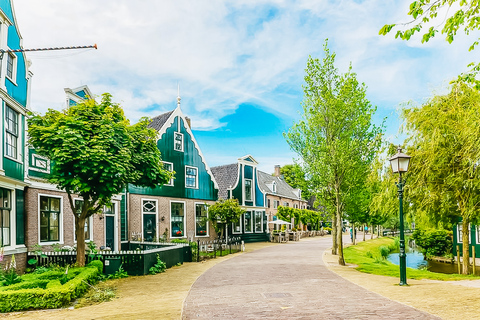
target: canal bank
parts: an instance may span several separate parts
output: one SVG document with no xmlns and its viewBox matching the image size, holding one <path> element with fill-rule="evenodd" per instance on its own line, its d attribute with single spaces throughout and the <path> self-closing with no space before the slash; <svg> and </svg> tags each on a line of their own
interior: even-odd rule
<svg viewBox="0 0 480 320">
<path fill-rule="evenodd" d="M 323 254 L 323 260 L 330 270 L 350 281 L 366 289 L 374 292 L 390 299 L 407 305 L 440 317 L 443 319 L 477 319 L 480 308 L 480 280 L 441 281 L 435 280 L 419 280 L 407 279 L 408 286 L 398 286 L 399 278 L 369 274 L 360 272 L 355 269 L 356 265 L 338 266 L 338 256 L 332 255 L 330 250 L 326 250 Z M 350 240 L 347 235 L 344 239 L 347 246 Z"/>
</svg>

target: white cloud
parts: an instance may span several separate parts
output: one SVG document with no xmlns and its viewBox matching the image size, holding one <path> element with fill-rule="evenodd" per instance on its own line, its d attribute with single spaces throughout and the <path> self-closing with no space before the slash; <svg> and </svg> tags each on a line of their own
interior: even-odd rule
<svg viewBox="0 0 480 320">
<path fill-rule="evenodd" d="M 144 0 L 70 0 L 14 0 L 19 26 L 26 48 L 75 45 L 98 44 L 98 50 L 49 52 L 27 54 L 33 63 L 32 109 L 43 112 L 49 107 L 60 108 L 64 105 L 64 87 L 75 87 L 87 84 L 96 95 L 108 91 L 123 105 L 127 116 L 134 121 L 142 116 L 155 116 L 176 106 L 177 82 L 180 86 L 184 113 L 191 117 L 195 129 L 207 130 L 222 126 L 219 119 L 234 112 L 238 105 L 245 102 L 255 103 L 293 120 L 299 118 L 300 102 L 302 98 L 301 87 L 308 54 L 322 59 L 324 38 L 329 38 L 329 46 L 337 55 L 337 63 L 341 72 L 345 72 L 351 61 L 359 79 L 367 84 L 369 97 L 374 105 L 391 110 L 404 101 L 421 99 L 465 69 L 467 63 L 474 60 L 475 55 L 466 51 L 471 42 L 468 37 L 459 36 L 454 45 L 448 46 L 441 35 L 426 45 L 420 45 L 418 38 L 408 42 L 393 39 L 393 35 L 379 36 L 378 31 L 384 24 L 407 21 L 408 0 L 397 2 L 380 0 L 352 1 L 304 0 L 294 1 L 272 0 L 253 1 L 169 0 L 164 1 Z M 291 156 L 289 150 L 282 149 L 278 152 Z"/>
</svg>

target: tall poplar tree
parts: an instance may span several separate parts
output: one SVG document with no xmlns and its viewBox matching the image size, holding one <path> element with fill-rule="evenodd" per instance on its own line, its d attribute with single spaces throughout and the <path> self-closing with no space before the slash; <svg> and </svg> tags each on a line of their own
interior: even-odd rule
<svg viewBox="0 0 480 320">
<path fill-rule="evenodd" d="M 309 57 L 306 70 L 304 90 L 303 115 L 299 122 L 293 125 L 285 136 L 290 146 L 302 159 L 307 173 L 315 184 L 314 188 L 318 199 L 333 216 L 333 227 L 335 231 L 333 251 L 339 254 L 339 264 L 345 265 L 343 254 L 342 227 L 342 219 L 349 194 L 365 180 L 365 176 L 368 172 L 370 163 L 373 159 L 379 143 L 380 129 L 371 123 L 371 117 L 377 108 L 372 106 L 366 97 L 366 86 L 358 81 L 350 66 L 346 73 L 340 74 L 335 65 L 335 53 L 330 53 L 326 40 L 324 47 L 325 56 L 322 61 Z"/>
</svg>

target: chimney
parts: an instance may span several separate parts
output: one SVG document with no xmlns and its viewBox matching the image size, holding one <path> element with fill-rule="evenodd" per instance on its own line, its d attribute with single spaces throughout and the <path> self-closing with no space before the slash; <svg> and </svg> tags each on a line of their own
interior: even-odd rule
<svg viewBox="0 0 480 320">
<path fill-rule="evenodd" d="M 274 170 L 274 176 L 276 177 L 280 177 L 280 172 L 281 166 L 279 165 L 275 165 Z"/>
<path fill-rule="evenodd" d="M 189 128 L 191 129 L 191 119 L 189 117 L 185 117 L 187 123 Z"/>
</svg>

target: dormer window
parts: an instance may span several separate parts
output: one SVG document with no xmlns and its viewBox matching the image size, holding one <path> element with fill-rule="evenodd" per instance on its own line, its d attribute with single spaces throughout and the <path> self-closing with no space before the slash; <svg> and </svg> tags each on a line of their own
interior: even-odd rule
<svg viewBox="0 0 480 320">
<path fill-rule="evenodd" d="M 175 132 L 174 135 L 174 150 L 177 151 L 182 152 L 184 151 L 183 134 L 178 132 Z"/>
<path fill-rule="evenodd" d="M 272 187 L 272 192 L 275 193 L 277 192 L 277 187 L 275 182 L 273 182 Z"/>
</svg>

